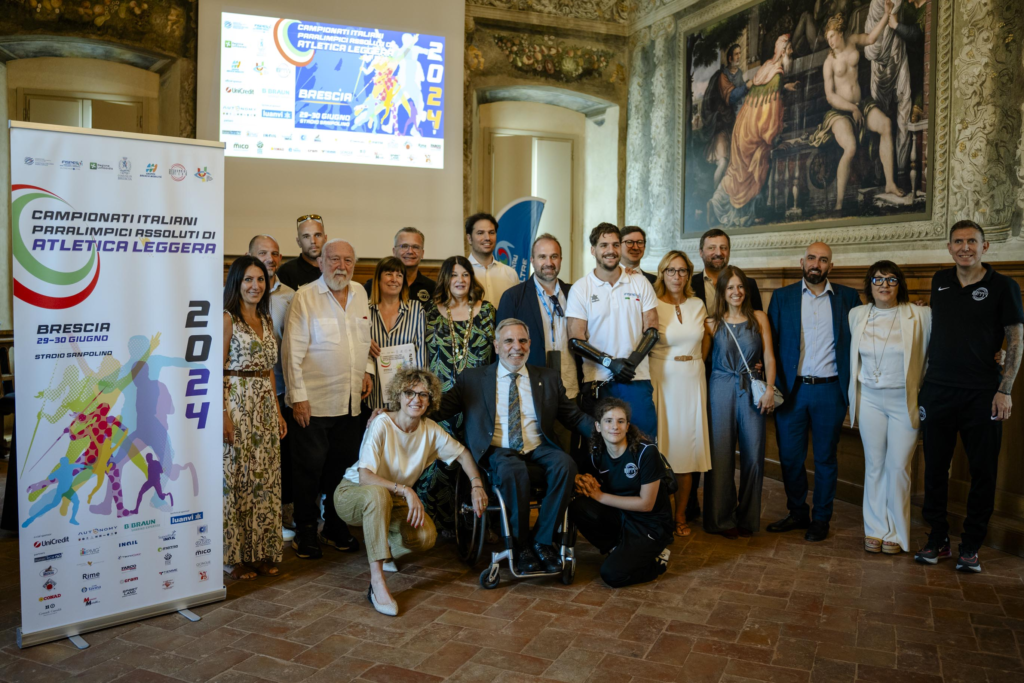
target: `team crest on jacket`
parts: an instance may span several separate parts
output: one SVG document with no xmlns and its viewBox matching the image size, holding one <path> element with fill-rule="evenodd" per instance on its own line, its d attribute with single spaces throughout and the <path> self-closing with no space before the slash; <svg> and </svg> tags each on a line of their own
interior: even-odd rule
<svg viewBox="0 0 1024 683">
<path fill-rule="evenodd" d="M 630 479 L 635 478 L 638 472 L 638 466 L 634 463 L 626 463 L 624 470 L 625 475 Z"/>
<path fill-rule="evenodd" d="M 972 294 L 972 298 L 977 301 L 981 301 L 988 297 L 989 292 L 986 287 L 978 287 Z"/>
</svg>

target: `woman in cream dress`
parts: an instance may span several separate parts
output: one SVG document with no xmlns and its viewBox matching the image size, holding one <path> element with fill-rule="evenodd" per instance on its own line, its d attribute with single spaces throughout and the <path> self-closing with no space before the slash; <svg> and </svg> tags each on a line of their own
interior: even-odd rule
<svg viewBox="0 0 1024 683">
<path fill-rule="evenodd" d="M 657 441 L 659 450 L 664 454 L 679 483 L 675 508 L 675 535 L 687 536 L 691 533 L 684 514 L 689 497 L 693 472 L 706 472 L 711 468 L 707 412 L 707 386 L 703 359 L 711 343 L 705 334 L 706 307 L 694 294 L 690 282 L 693 271 L 693 264 L 684 252 L 674 250 L 667 253 L 660 262 L 654 288 L 658 297 L 659 339 L 650 356 L 650 367 L 658 425 Z"/>
</svg>

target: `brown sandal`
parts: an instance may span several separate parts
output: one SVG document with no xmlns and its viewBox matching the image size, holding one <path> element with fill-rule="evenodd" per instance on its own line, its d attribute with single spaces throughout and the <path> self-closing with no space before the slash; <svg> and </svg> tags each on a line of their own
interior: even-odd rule
<svg viewBox="0 0 1024 683">
<path fill-rule="evenodd" d="M 675 536 L 680 537 L 687 537 L 691 535 L 692 531 L 688 526 L 687 522 L 682 521 L 676 523 L 675 530 Z"/>
<path fill-rule="evenodd" d="M 225 572 L 231 579 L 238 580 L 250 581 L 257 579 L 257 573 L 243 563 L 237 563 L 229 573 L 226 569 Z"/>
<path fill-rule="evenodd" d="M 880 539 L 872 537 L 865 537 L 864 542 L 864 550 L 870 553 L 880 553 L 882 550 L 882 542 Z"/>
<path fill-rule="evenodd" d="M 279 568 L 271 562 L 267 561 L 254 566 L 256 572 L 260 575 L 265 576 L 277 576 L 281 573 Z"/>
</svg>

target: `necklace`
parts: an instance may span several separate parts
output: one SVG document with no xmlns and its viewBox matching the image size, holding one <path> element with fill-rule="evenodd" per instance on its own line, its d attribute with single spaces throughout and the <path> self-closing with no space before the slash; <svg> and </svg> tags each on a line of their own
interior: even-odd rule
<svg viewBox="0 0 1024 683">
<path fill-rule="evenodd" d="M 468 362 L 469 350 L 469 341 L 473 327 L 472 310 L 470 312 L 471 317 L 466 324 L 466 329 L 460 340 L 455 331 L 455 325 L 451 313 L 450 305 L 447 309 L 447 318 L 449 326 L 449 330 L 453 353 L 454 368 L 457 373 L 462 372 L 465 368 Z"/>
<path fill-rule="evenodd" d="M 895 323 L 897 315 L 893 315 L 888 333 L 883 344 L 881 355 L 878 354 L 876 347 L 876 339 L 877 335 L 872 335 L 872 348 L 874 357 L 877 358 L 872 374 L 876 385 L 880 380 L 881 369 L 885 351 Z M 877 326 L 876 320 L 879 316 L 877 315 L 872 318 L 872 322 Z"/>
</svg>

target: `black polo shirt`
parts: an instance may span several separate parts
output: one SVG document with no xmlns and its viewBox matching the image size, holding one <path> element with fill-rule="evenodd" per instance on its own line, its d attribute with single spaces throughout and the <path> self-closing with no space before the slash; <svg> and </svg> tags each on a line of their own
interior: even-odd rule
<svg viewBox="0 0 1024 683">
<path fill-rule="evenodd" d="M 1024 322 L 1024 308 L 1019 285 L 1012 279 L 995 271 L 989 264 L 983 264 L 986 271 L 984 277 L 973 285 L 962 287 L 954 268 L 938 271 L 933 277 L 931 290 L 932 326 L 928 355 L 928 367 L 924 381 L 941 385 L 971 389 L 990 389 L 995 392 L 1001 378 L 1001 368 L 995 360 L 995 355 L 1004 342 L 1004 327 Z"/>
<path fill-rule="evenodd" d="M 315 264 L 311 265 L 301 255 L 288 261 L 277 269 L 276 275 L 281 282 L 293 289 L 297 290 L 304 285 L 317 280 L 321 277 L 321 269 Z"/>
<path fill-rule="evenodd" d="M 603 449 L 602 456 L 594 458 L 602 491 L 618 496 L 630 497 L 639 496 L 642 485 L 662 480 L 665 468 L 658 449 L 652 444 L 641 444 L 636 454 L 627 449 L 619 458 L 613 458 Z M 656 541 L 672 538 L 673 530 L 671 508 L 665 487 L 660 485 L 653 509 L 649 512 L 621 511 L 625 532 L 635 536 L 647 537 Z"/>
<path fill-rule="evenodd" d="M 411 284 L 409 288 L 409 294 L 410 300 L 419 301 L 424 308 L 426 310 L 436 288 L 436 282 L 425 276 L 422 271 L 418 271 L 417 276 Z M 363 284 L 368 297 L 372 292 L 372 277 Z"/>
</svg>

